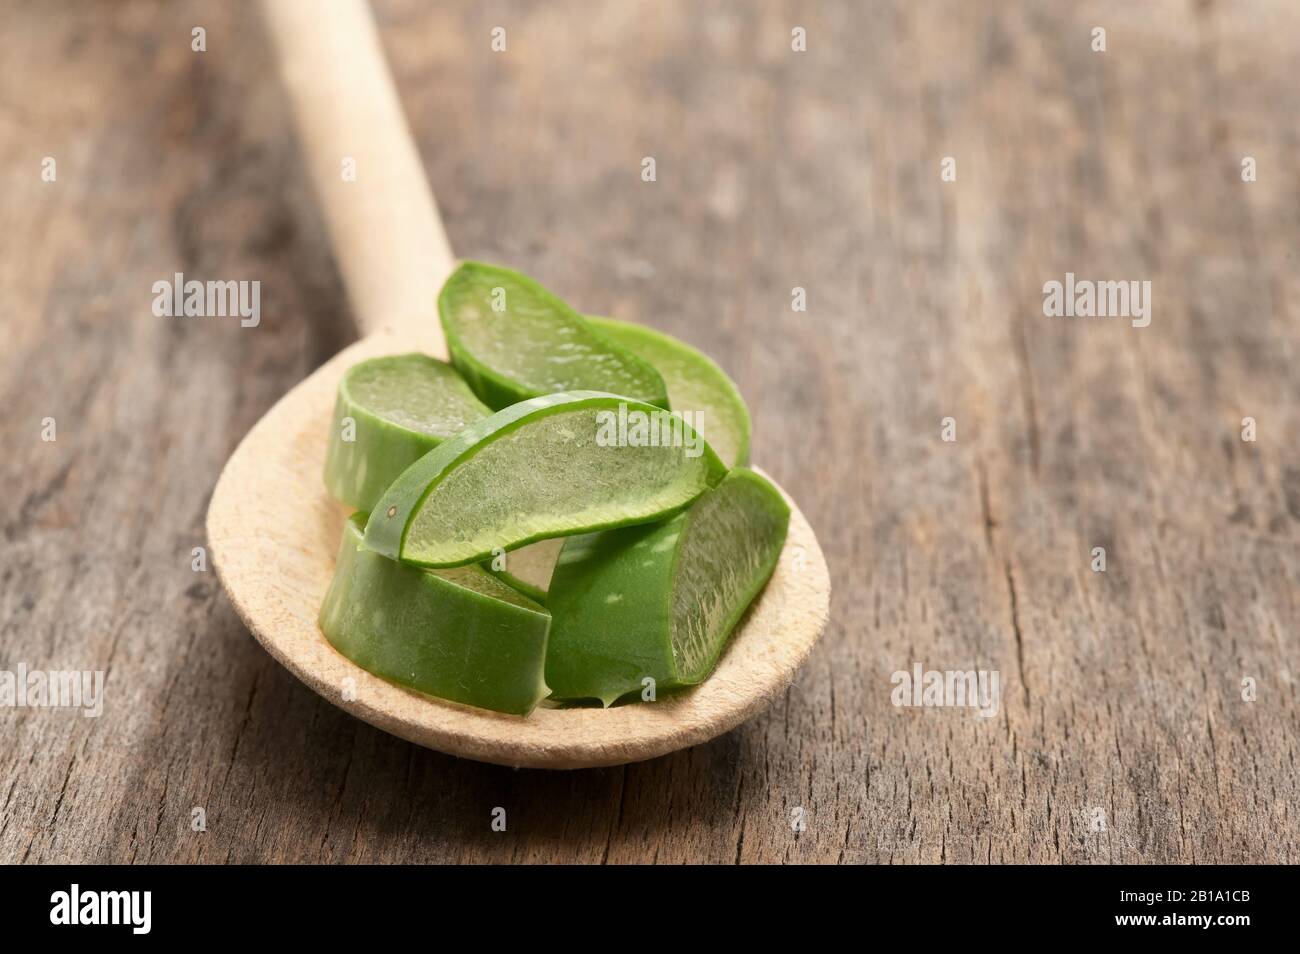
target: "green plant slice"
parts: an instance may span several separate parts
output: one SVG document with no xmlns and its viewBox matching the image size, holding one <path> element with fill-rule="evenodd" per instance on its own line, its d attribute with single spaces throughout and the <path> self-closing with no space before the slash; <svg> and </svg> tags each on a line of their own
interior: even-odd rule
<svg viewBox="0 0 1300 954">
<path fill-rule="evenodd" d="M 419 566 L 442 567 L 477 562 L 538 540 L 657 520 L 680 510 L 723 477 L 727 471 L 707 443 L 678 417 L 655 406 L 609 394 L 578 390 L 542 396 L 514 405 L 472 425 L 426 454 L 397 478 L 375 507 L 366 528 L 366 545 L 386 556 Z"/>
<path fill-rule="evenodd" d="M 562 550 L 546 598 L 553 619 L 545 671 L 554 700 L 599 699 L 605 706 L 630 693 L 643 693 L 650 678 L 657 694 L 703 681 L 714 669 L 736 624 L 773 572 L 785 541 L 790 511 L 782 496 L 764 477 L 739 467 L 682 513 L 662 523 L 618 529 L 569 539 Z"/>
<path fill-rule="evenodd" d="M 564 543 L 564 538 L 553 538 L 529 544 L 509 553 L 495 554 L 490 561 L 485 561 L 482 565 L 502 581 L 533 601 L 545 606 L 546 594 L 555 566 Z"/>
<path fill-rule="evenodd" d="M 390 682 L 439 698 L 502 712 L 526 715 L 548 694 L 544 673 L 549 618 L 545 610 L 475 565 L 440 572 L 420 569 L 394 562 L 365 547 L 363 537 L 365 515 L 357 513 L 347 521 L 333 579 L 320 612 L 319 626 L 330 643 L 358 666 Z"/>
<path fill-rule="evenodd" d="M 466 261 L 449 277 L 438 296 L 439 313 L 453 363 L 484 402 L 497 410 L 537 396 L 561 391 L 592 390 L 622 395 L 667 408 L 666 384 L 651 364 L 600 335 L 584 318 L 534 280 L 510 269 Z"/>
<path fill-rule="evenodd" d="M 742 466 L 748 463 L 751 428 L 750 416 L 746 405 L 734 382 L 714 361 L 698 350 L 671 336 L 647 327 L 604 317 L 586 316 L 602 335 L 649 362 L 661 375 L 666 385 L 670 405 L 675 412 L 683 414 L 707 440 L 727 467 Z"/>
<path fill-rule="evenodd" d="M 424 454 L 474 421 L 489 417 L 493 411 L 480 401 L 453 367 L 443 362 L 417 353 L 372 358 L 352 366 L 339 382 L 324 475 L 326 487 L 333 497 L 368 513 L 393 480 Z"/>
</svg>

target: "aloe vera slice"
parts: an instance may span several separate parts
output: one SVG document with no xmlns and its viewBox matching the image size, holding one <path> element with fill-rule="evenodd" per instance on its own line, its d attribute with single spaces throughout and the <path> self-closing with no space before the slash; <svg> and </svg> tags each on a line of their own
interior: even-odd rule
<svg viewBox="0 0 1300 954">
<path fill-rule="evenodd" d="M 533 398 L 473 424 L 435 448 L 400 475 L 377 504 L 366 527 L 366 544 L 385 556 L 426 567 L 455 566 L 486 559 L 499 550 L 512 550 L 534 541 L 656 520 L 682 509 L 727 473 L 708 443 L 679 418 L 660 408 L 609 394 L 577 390 Z"/>
<path fill-rule="evenodd" d="M 526 715 L 549 693 L 543 678 L 549 620 L 546 611 L 476 565 L 436 572 L 405 566 L 367 549 L 363 543 L 364 514 L 354 514 L 346 523 L 336 571 L 319 616 L 320 628 L 333 646 L 360 667 L 388 681 L 443 699 L 508 713 Z"/>
<path fill-rule="evenodd" d="M 453 363 L 485 403 L 498 409 L 544 394 L 575 390 L 593 390 L 618 394 L 667 408 L 665 381 L 648 362 L 601 336 L 582 316 L 531 278 L 511 270 L 474 262 L 465 262 L 448 278 L 439 295 L 438 308 Z"/>
<path fill-rule="evenodd" d="M 545 605 L 546 595 L 554 569 L 564 542 L 564 538 L 555 538 L 536 542 L 493 558 L 483 564 L 486 569 L 490 569 L 498 579 L 539 604 Z"/>
<path fill-rule="evenodd" d="M 373 358 L 350 367 L 339 384 L 325 469 L 325 485 L 333 497 L 368 513 L 388 486 L 408 467 L 442 441 L 461 431 L 468 423 L 490 416 L 493 410 L 482 404 L 452 366 L 418 353 Z"/>
<path fill-rule="evenodd" d="M 751 427 L 748 409 L 734 382 L 712 359 L 676 338 L 643 326 L 602 317 L 586 316 L 602 335 L 649 362 L 664 379 L 670 404 L 673 410 L 684 415 L 707 440 L 728 468 L 748 464 Z"/>
<path fill-rule="evenodd" d="M 645 679 L 653 679 L 656 693 L 699 683 L 712 672 L 736 623 L 773 572 L 785 541 L 790 511 L 783 497 L 769 482 L 749 469 L 737 468 L 684 512 L 667 521 L 571 538 L 564 546 L 546 598 L 552 621 L 545 676 L 557 700 L 597 699 L 607 706 L 628 693 L 644 691 Z"/>
</svg>

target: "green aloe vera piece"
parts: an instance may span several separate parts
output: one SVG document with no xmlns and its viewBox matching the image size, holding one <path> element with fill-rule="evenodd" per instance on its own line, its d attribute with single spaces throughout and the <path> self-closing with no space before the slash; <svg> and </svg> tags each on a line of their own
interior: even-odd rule
<svg viewBox="0 0 1300 954">
<path fill-rule="evenodd" d="M 325 469 L 325 484 L 332 496 L 355 508 L 369 512 L 388 486 L 408 467 L 442 441 L 461 431 L 467 424 L 490 416 L 493 411 L 480 401 L 452 366 L 419 353 L 372 358 L 348 369 L 339 384 Z"/>
<path fill-rule="evenodd" d="M 520 593 L 540 604 L 545 606 L 546 594 L 554 569 L 564 542 L 564 537 L 538 541 L 511 552 L 496 555 L 489 561 L 485 561 L 483 566 Z"/>
<path fill-rule="evenodd" d="M 366 527 L 366 544 L 384 556 L 427 567 L 458 566 L 544 539 L 657 520 L 677 512 L 724 477 L 726 469 L 706 442 L 679 418 L 657 407 L 610 394 L 577 390 L 542 396 L 517 404 L 476 423 L 439 445 L 401 474 L 377 504 Z"/>
<path fill-rule="evenodd" d="M 432 696 L 502 712 L 526 715 L 548 694 L 544 673 L 549 618 L 546 611 L 476 565 L 444 571 L 430 571 L 399 564 L 366 548 L 363 541 L 364 514 L 357 513 L 347 520 L 334 577 L 319 615 L 319 624 L 329 643 L 360 667 L 386 680 Z"/>
<path fill-rule="evenodd" d="M 547 593 L 547 606 L 553 617 L 545 673 L 554 700 L 599 699 L 605 706 L 630 693 L 643 691 L 646 678 L 653 679 L 656 693 L 699 683 L 712 672 L 736 623 L 773 572 L 785 541 L 790 511 L 783 497 L 769 482 L 749 469 L 737 468 L 684 512 L 664 522 L 575 537 L 566 542 Z"/>
<path fill-rule="evenodd" d="M 748 409 L 734 382 L 712 359 L 676 338 L 643 326 L 602 317 L 586 316 L 602 335 L 649 362 L 664 379 L 670 404 L 673 410 L 684 415 L 707 440 L 728 468 L 748 464 L 751 427 Z"/>
<path fill-rule="evenodd" d="M 584 318 L 534 280 L 510 269 L 466 261 L 449 277 L 438 296 L 439 313 L 453 363 L 484 402 L 498 409 L 544 394 L 575 390 L 592 390 L 618 394 L 667 408 L 666 384 L 652 365 L 599 334 Z"/>
</svg>

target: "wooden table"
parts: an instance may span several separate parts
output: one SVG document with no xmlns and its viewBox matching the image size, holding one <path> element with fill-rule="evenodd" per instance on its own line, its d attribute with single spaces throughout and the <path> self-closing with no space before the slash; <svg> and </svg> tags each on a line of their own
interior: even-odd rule
<svg viewBox="0 0 1300 954">
<path fill-rule="evenodd" d="M 1300 854 L 1300 404 L 1297 400 L 1300 10 L 1291 0 L 1212 2 L 696 4 L 432 4 L 380 2 L 384 38 L 456 250 L 530 271 L 583 309 L 651 323 L 705 348 L 733 373 L 754 411 L 756 459 L 797 498 L 818 532 L 834 574 L 832 625 L 794 686 L 769 712 L 711 744 L 627 768 L 571 773 L 516 771 L 459 761 L 383 735 L 312 694 L 272 661 L 241 626 L 211 572 L 191 569 L 212 484 L 236 441 L 283 392 L 351 338 L 349 315 L 254 8 L 241 4 L 22 4 L 0 14 L 0 396 L 0 666 L 106 671 L 104 714 L 0 708 L 0 861 L 29 861 L 1295 862 Z M 260 280 L 262 322 L 154 316 L 152 284 L 178 272 L 200 280 Z M 1004 692 L 997 713 L 893 705 L 891 674 L 913 668 L 999 671 Z M 1152 282 L 1151 322 L 1044 316 L 1044 284 L 1076 278 Z M 491 51 L 492 27 L 506 27 L 507 51 Z M 490 830 L 493 808 L 507 809 L 507 831 Z M 791 310 L 794 287 L 806 289 L 807 312 Z M 790 49 L 795 26 L 806 28 L 806 52 Z M 206 28 L 206 52 L 192 50 L 193 27 Z"/>
</svg>

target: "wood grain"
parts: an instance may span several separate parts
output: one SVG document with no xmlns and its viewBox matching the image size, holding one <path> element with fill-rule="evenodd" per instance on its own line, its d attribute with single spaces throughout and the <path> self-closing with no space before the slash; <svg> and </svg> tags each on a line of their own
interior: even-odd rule
<svg viewBox="0 0 1300 954">
<path fill-rule="evenodd" d="M 210 574 L 190 572 L 209 494 L 228 452 L 274 401 L 350 339 L 350 323 L 260 25 L 251 4 L 5 5 L 0 43 L 0 398 L 0 530 L 0 665 L 107 669 L 105 715 L 0 708 L 0 861 L 1297 861 L 1299 854 L 1296 661 L 1300 638 L 1300 420 L 1295 239 L 1300 202 L 1293 78 L 1300 70 L 1300 14 L 1291 3 L 861 4 L 428 4 L 381 2 L 382 33 L 455 249 L 529 270 L 584 310 L 647 322 L 702 346 L 735 376 L 755 415 L 754 456 L 799 502 L 823 543 L 835 589 L 830 629 L 791 691 L 764 715 L 712 742 L 637 766 L 562 774 L 492 768 L 431 753 L 356 721 L 303 688 L 251 639 Z M 892 706 L 890 674 L 911 667 L 998 669 L 1005 688 L 998 717 Z M 1044 318 L 1041 285 L 1064 276 L 1153 281 L 1152 325 Z M 151 283 L 173 275 L 263 281 L 262 324 L 153 317 Z M 190 51 L 192 26 L 207 27 L 208 53 Z M 809 312 L 790 312 L 793 286 L 807 288 Z M 808 52 L 790 51 L 792 26 L 808 29 Z M 40 181 L 41 157 L 57 157 L 58 181 Z M 1258 182 L 1240 180 L 1241 157 L 1258 159 Z M 488 46 L 495 25 L 507 27 L 507 53 Z M 656 157 L 657 182 L 641 181 L 641 157 Z M 940 181 L 942 157 L 957 158 L 957 181 Z M 1107 53 L 1088 46 L 1096 25 L 1108 29 Z M 45 416 L 57 418 L 57 442 L 39 440 Z M 1106 572 L 1089 569 L 1094 546 L 1107 548 Z M 507 808 L 507 832 L 489 829 L 495 806 Z M 206 809 L 208 831 L 191 831 L 193 807 Z M 957 441 L 939 439 L 943 417 L 956 419 Z M 1240 440 L 1245 416 L 1256 418 L 1258 441 Z"/>
</svg>

